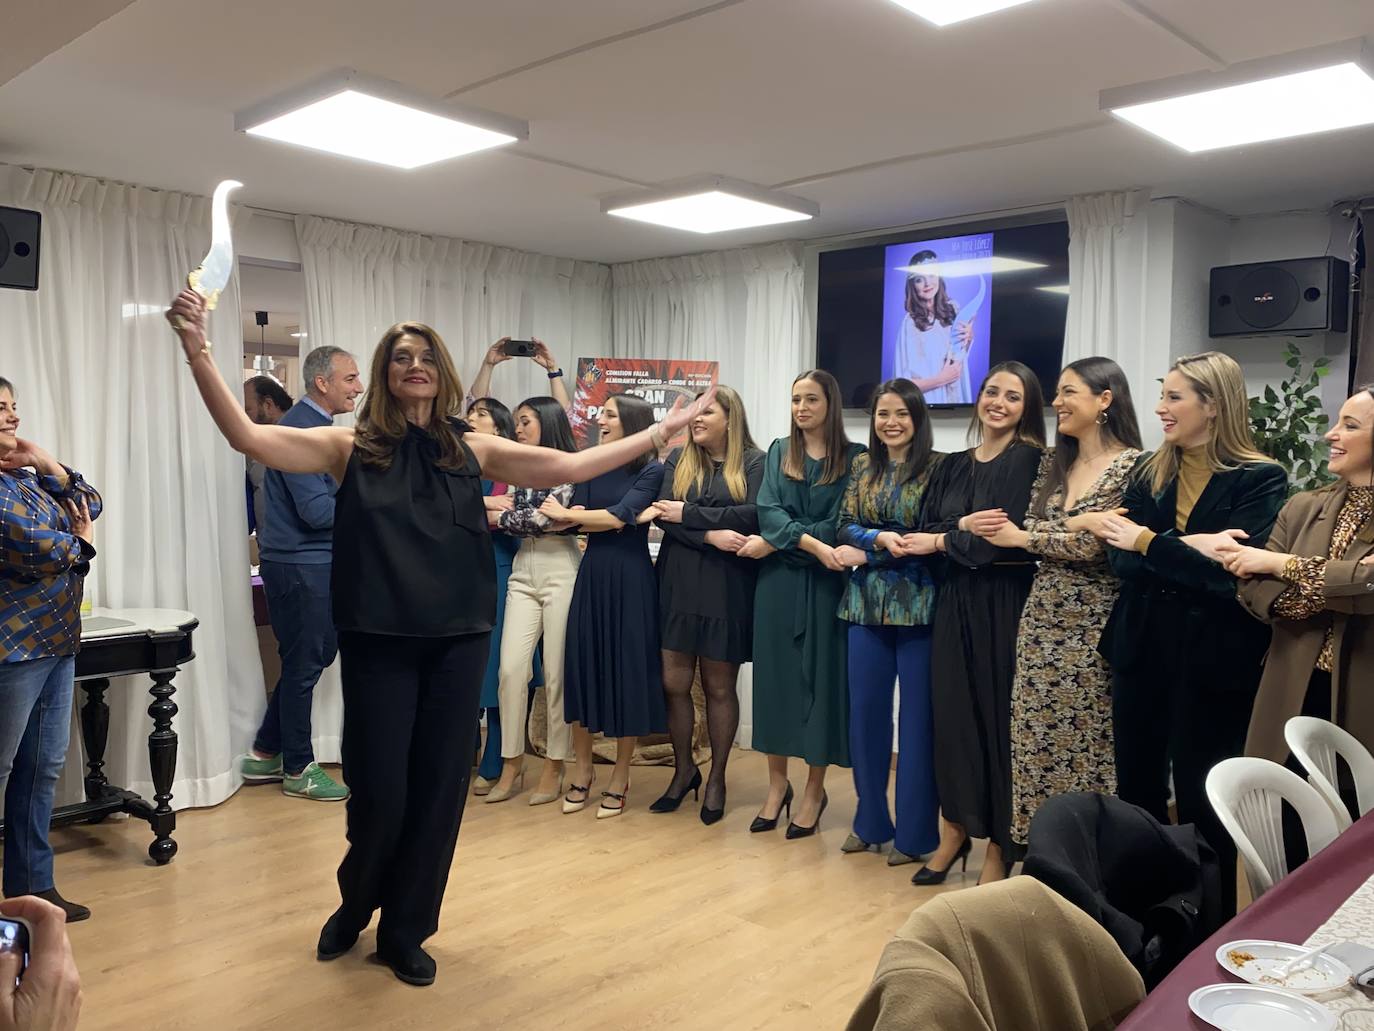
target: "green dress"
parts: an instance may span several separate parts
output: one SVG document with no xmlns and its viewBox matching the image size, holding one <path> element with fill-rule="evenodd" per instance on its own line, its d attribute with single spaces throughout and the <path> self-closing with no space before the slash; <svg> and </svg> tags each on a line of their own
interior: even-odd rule
<svg viewBox="0 0 1374 1031">
<path fill-rule="evenodd" d="M 833 546 L 836 542 L 838 512 L 848 481 L 848 472 L 833 483 L 819 485 L 824 462 L 806 458 L 804 481 L 788 479 L 780 469 L 789 441 L 783 437 L 770 446 L 757 506 L 761 535 L 779 551 L 761 562 L 754 609 L 753 749 L 767 754 L 798 757 L 813 766 L 850 766 L 849 750 L 846 625 L 835 617 L 848 577 L 826 569 L 796 546 L 804 533 Z M 851 442 L 846 455 L 846 469 L 864 448 Z"/>
</svg>

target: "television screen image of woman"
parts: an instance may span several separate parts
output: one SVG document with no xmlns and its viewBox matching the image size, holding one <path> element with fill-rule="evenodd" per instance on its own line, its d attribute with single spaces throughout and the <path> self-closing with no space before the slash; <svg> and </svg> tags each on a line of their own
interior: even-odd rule
<svg viewBox="0 0 1374 1031">
<path fill-rule="evenodd" d="M 993 233 L 893 245 L 886 249 L 884 296 L 883 376 L 907 378 L 919 385 L 929 405 L 973 404 L 973 384 L 980 381 L 988 366 L 991 296 L 989 275 L 993 267 Z"/>
</svg>

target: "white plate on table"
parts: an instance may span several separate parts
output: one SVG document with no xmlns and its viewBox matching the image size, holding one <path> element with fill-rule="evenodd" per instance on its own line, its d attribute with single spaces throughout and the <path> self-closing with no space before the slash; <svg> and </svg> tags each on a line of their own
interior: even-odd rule
<svg viewBox="0 0 1374 1031">
<path fill-rule="evenodd" d="M 1335 1031 L 1338 1023 L 1335 1014 L 1311 1000 L 1295 993 L 1258 985 L 1218 984 L 1197 989 L 1189 997 L 1189 1007 L 1195 1015 L 1223 1031 Z"/>
<path fill-rule="evenodd" d="M 1227 972 L 1252 984 L 1309 994 L 1320 994 L 1346 987 L 1353 979 L 1352 971 L 1345 963 L 1325 953 L 1317 956 L 1309 964 L 1280 979 L 1276 970 L 1285 963 L 1309 951 L 1307 947 L 1282 942 L 1262 940 L 1241 940 L 1223 944 L 1215 953 L 1218 965 Z M 1237 955 L 1251 957 L 1237 960 Z"/>
</svg>

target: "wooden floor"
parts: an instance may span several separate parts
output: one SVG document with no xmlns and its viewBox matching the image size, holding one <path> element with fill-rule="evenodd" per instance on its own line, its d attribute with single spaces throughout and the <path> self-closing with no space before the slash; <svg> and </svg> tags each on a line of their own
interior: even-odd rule
<svg viewBox="0 0 1374 1031">
<path fill-rule="evenodd" d="M 766 777 L 762 756 L 738 751 L 731 762 L 727 817 L 712 828 L 700 824 L 694 806 L 666 816 L 645 811 L 668 782 L 668 768 L 635 768 L 629 809 L 622 818 L 597 822 L 593 808 L 565 817 L 557 804 L 530 808 L 525 793 L 495 806 L 469 800 L 439 932 L 427 945 L 440 969 L 430 989 L 409 988 L 368 958 L 375 940 L 370 929 L 352 953 L 329 964 L 313 959 L 318 930 L 337 902 L 334 871 L 344 845 L 344 807 L 286 798 L 276 786 L 248 787 L 216 809 L 182 812 L 176 837 L 182 851 L 170 866 L 156 869 L 146 860 L 147 825 L 124 820 L 54 831 L 59 888 L 94 909 L 93 919 L 70 928 L 85 991 L 82 1029 L 281 1028 L 295 1031 L 391 1028 L 578 1029 L 840 1029 L 868 982 L 881 949 L 912 910 L 936 892 L 972 885 L 981 859 L 976 850 L 966 879 L 954 873 L 944 889 L 916 889 L 908 882 L 915 867 L 888 868 L 880 855 L 839 853 L 855 808 L 848 771 L 831 771 L 829 806 L 819 835 L 788 843 L 781 831 L 754 836 L 746 829 L 763 797 Z"/>
</svg>

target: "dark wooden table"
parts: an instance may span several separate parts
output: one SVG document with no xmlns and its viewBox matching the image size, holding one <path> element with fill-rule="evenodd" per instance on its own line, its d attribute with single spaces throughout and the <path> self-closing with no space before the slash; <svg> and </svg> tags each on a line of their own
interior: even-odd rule
<svg viewBox="0 0 1374 1031">
<path fill-rule="evenodd" d="M 1218 967 L 1215 956 L 1218 946 L 1231 941 L 1250 939 L 1304 943 L 1374 872 L 1374 812 L 1370 812 L 1327 847 L 1282 880 L 1193 951 L 1159 984 L 1120 1027 L 1122 1031 L 1175 1031 L 1182 1029 L 1214 1031 L 1211 1025 L 1192 1015 L 1187 1000 L 1195 989 L 1214 983 L 1241 983 Z"/>
<path fill-rule="evenodd" d="M 171 802 L 178 740 L 172 724 L 176 713 L 173 679 L 179 668 L 193 659 L 192 634 L 199 622 L 191 613 L 171 610 L 96 610 L 84 619 L 80 650 L 76 658 L 75 679 L 87 698 L 80 710 L 81 733 L 86 752 L 85 801 L 54 809 L 52 826 L 81 822 L 96 823 L 119 811 L 147 821 L 155 836 L 147 851 L 156 864 L 165 865 L 176 855 L 178 847 L 172 836 L 177 821 Z M 148 710 L 153 725 L 148 740 L 150 770 L 155 792 L 151 802 L 129 789 L 111 784 L 103 771 L 109 724 L 109 706 L 105 699 L 111 678 L 149 674 L 152 700 Z"/>
</svg>

